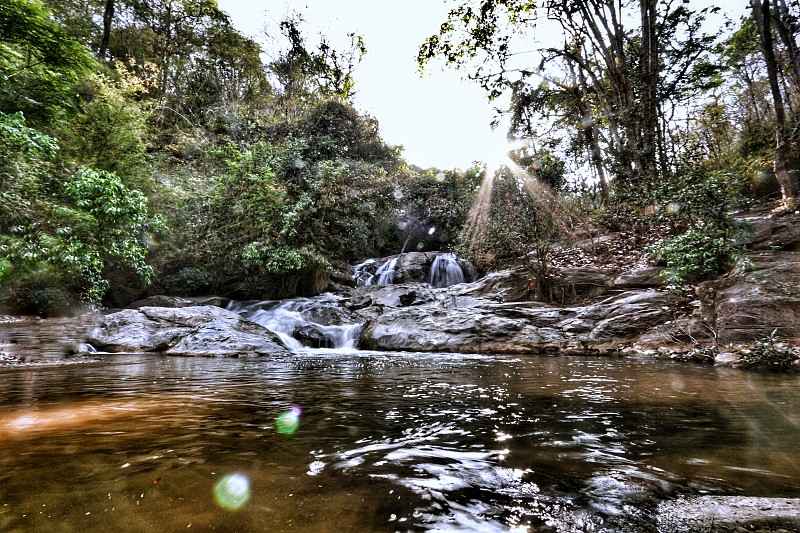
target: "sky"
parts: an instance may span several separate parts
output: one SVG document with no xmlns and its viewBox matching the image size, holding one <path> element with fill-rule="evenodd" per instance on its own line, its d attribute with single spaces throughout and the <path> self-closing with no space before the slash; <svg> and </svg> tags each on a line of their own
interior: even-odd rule
<svg viewBox="0 0 800 533">
<path fill-rule="evenodd" d="M 464 79 L 465 73 L 432 62 L 421 76 L 416 63 L 417 49 L 427 37 L 436 33 L 455 3 L 442 0 L 258 0 L 218 0 L 219 7 L 229 14 L 235 27 L 245 34 L 264 44 L 274 46 L 277 24 L 286 14 L 294 11 L 302 14 L 309 46 L 317 45 L 320 32 L 339 50 L 345 50 L 349 42 L 347 34 L 353 32 L 362 35 L 368 52 L 355 71 L 355 106 L 360 112 L 370 114 L 379 121 L 383 139 L 391 145 L 403 145 L 406 161 L 424 168 L 467 169 L 474 160 L 491 164 L 508 151 L 503 125 L 492 131 L 490 124 L 494 116 L 494 104 L 488 102 L 486 94 L 477 84 Z M 747 0 L 739 0 L 743 6 L 734 8 L 725 0 L 726 10 L 740 12 L 746 8 Z M 691 0 L 693 8 L 707 5 L 712 0 Z M 265 39 L 265 28 L 271 28 L 272 41 Z"/>
<path fill-rule="evenodd" d="M 378 0 L 264 0 L 258 1 L 218 0 L 219 7 L 229 14 L 235 27 L 245 34 L 264 43 L 264 25 L 275 27 L 286 12 L 297 11 L 303 15 L 309 45 L 316 45 L 320 31 L 334 44 L 341 38 L 340 51 L 345 48 L 347 34 L 353 32 L 362 35 L 368 52 L 355 71 L 355 106 L 360 112 L 370 114 L 379 121 L 382 137 L 390 145 L 403 145 L 406 161 L 424 168 L 467 169 L 474 160 L 485 161 L 504 151 L 505 133 L 489 128 L 494 111 L 483 90 L 476 84 L 463 80 L 463 73 L 431 64 L 422 76 L 418 71 L 416 61 L 418 47 L 429 36 L 437 32 L 452 4 L 437 0 L 382 1 Z"/>
</svg>

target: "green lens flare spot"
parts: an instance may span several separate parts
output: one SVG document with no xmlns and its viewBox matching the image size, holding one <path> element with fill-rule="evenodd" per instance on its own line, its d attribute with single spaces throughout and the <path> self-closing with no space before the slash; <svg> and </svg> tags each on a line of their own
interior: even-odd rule
<svg viewBox="0 0 800 533">
<path fill-rule="evenodd" d="M 248 478 L 241 474 L 236 473 L 225 476 L 216 483 L 213 490 L 215 499 L 218 505 L 229 510 L 238 510 L 244 506 L 250 499 L 250 488 Z"/>
<path fill-rule="evenodd" d="M 297 431 L 299 424 L 299 419 L 301 412 L 300 407 L 294 407 L 289 411 L 285 412 L 278 417 L 275 422 L 278 433 L 290 435 Z"/>
</svg>

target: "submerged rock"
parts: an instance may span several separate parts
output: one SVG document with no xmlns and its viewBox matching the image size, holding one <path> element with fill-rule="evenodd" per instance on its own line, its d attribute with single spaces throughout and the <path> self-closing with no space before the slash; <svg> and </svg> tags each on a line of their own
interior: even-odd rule
<svg viewBox="0 0 800 533">
<path fill-rule="evenodd" d="M 275 334 L 262 326 L 246 320 L 237 313 L 213 306 L 194 306 L 180 308 L 146 307 L 124 310 L 101 317 L 98 325 L 88 339 L 89 343 L 100 350 L 112 352 L 156 352 L 173 355 L 206 356 L 270 355 L 288 352 Z"/>
</svg>

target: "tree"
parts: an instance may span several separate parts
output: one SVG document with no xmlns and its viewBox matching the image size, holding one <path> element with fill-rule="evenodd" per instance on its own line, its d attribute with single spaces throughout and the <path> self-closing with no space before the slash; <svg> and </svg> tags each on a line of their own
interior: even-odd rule
<svg viewBox="0 0 800 533">
<path fill-rule="evenodd" d="M 366 50 L 362 37 L 352 33 L 348 35 L 350 39 L 350 49 L 343 52 L 336 51 L 323 36 L 316 49 L 309 47 L 300 27 L 303 19 L 289 17 L 280 22 L 280 30 L 289 43 L 289 47 L 268 65 L 278 93 L 277 103 L 285 116 L 291 119 L 297 118 L 310 103 L 318 99 L 335 99 L 346 101 L 351 97 L 354 85 L 353 71 L 356 64 L 362 60 Z"/>
<path fill-rule="evenodd" d="M 790 209 L 794 208 L 799 193 L 798 180 L 794 172 L 790 172 L 789 149 L 784 102 L 778 79 L 779 69 L 775 55 L 772 29 L 773 19 L 772 8 L 769 0 L 752 0 L 752 6 L 753 14 L 757 24 L 763 55 L 767 70 L 767 74 L 772 95 L 776 122 L 775 133 L 774 173 L 780 185 L 784 206 Z"/>
<path fill-rule="evenodd" d="M 486 0 L 463 2 L 450 12 L 439 33 L 428 38 L 419 50 L 418 61 L 422 67 L 439 56 L 448 64 L 471 70 L 468 77 L 482 84 L 491 100 L 507 93 L 533 95 L 546 100 L 529 99 L 534 112 L 561 110 L 562 115 L 580 116 L 586 126 L 572 131 L 582 131 L 592 164 L 597 168 L 603 163 L 608 168 L 596 173 L 603 180 L 607 169 L 612 173 L 617 196 L 645 203 L 650 202 L 659 174 L 669 170 L 665 132 L 669 117 L 665 116 L 663 105 L 667 98 L 705 90 L 717 72 L 712 65 L 699 61 L 710 53 L 713 37 L 701 33 L 698 28 L 707 10 L 695 12 L 682 5 L 644 0 L 634 3 L 598 0 L 547 1 L 541 4 L 528 0 Z M 552 32 L 553 26 L 560 28 L 564 38 L 563 45 L 532 49 L 525 41 L 544 31 Z M 543 83 L 556 86 L 558 90 L 536 93 L 529 88 Z M 675 47 L 662 44 L 682 35 Z M 638 20 L 638 27 L 628 28 L 624 25 L 631 20 Z M 609 155 L 605 162 L 597 155 L 602 151 Z M 636 14 L 631 9 L 632 4 L 639 8 Z"/>
<path fill-rule="evenodd" d="M 83 45 L 73 38 L 50 17 L 50 12 L 40 1 L 18 0 L 5 0 L 0 8 L 0 27 L 4 28 L 0 36 L 0 111 L 7 113 L 24 112 L 28 120 L 43 124 L 53 120 L 60 110 L 71 107 L 75 100 L 74 84 L 94 66 L 91 55 Z"/>
<path fill-rule="evenodd" d="M 148 216 L 145 196 L 140 191 L 128 189 L 114 173 L 85 168 L 61 175 L 53 163 L 59 146 L 55 139 L 29 127 L 21 113 L 10 115 L 0 113 L 0 160 L 7 163 L 0 165 L 0 255 L 0 303 L 18 312 L 49 314 L 63 312 L 77 302 L 99 304 L 109 286 L 107 275 L 112 268 L 129 270 L 146 282 L 152 273 L 144 260 L 147 249 L 142 237 L 154 221 Z"/>
</svg>

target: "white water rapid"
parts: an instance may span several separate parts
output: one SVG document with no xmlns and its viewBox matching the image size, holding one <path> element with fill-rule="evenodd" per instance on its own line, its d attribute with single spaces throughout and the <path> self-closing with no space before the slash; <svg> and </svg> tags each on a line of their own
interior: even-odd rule
<svg viewBox="0 0 800 533">
<path fill-rule="evenodd" d="M 374 259 L 369 259 L 361 263 L 354 266 L 354 274 L 353 278 L 357 286 L 365 286 L 387 284 L 393 284 L 396 269 L 398 261 L 402 254 L 387 260 L 376 269 L 375 266 L 379 263 Z"/>
<path fill-rule="evenodd" d="M 277 301 L 233 302 L 227 308 L 239 313 L 246 319 L 259 324 L 276 333 L 287 348 L 295 352 L 323 348 L 347 351 L 356 349 L 359 336 L 364 324 L 338 305 L 340 298 L 328 293 L 312 298 L 299 298 Z"/>
</svg>

